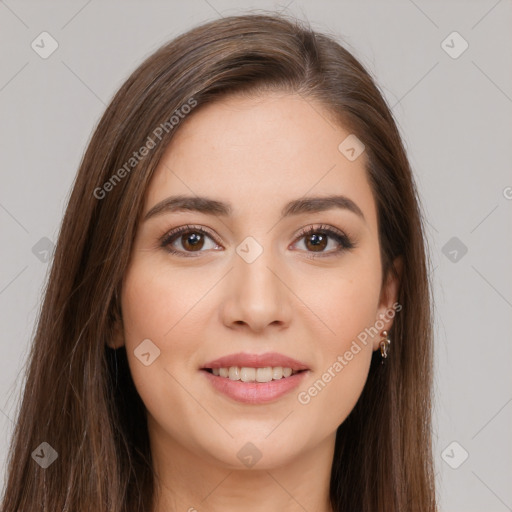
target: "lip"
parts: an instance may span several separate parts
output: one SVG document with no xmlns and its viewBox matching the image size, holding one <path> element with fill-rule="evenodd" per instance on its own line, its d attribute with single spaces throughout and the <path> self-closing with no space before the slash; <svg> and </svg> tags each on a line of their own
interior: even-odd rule
<svg viewBox="0 0 512 512">
<path fill-rule="evenodd" d="M 281 379 L 263 383 L 235 381 L 225 377 L 216 376 L 209 372 L 205 369 L 201 369 L 201 372 L 212 386 L 219 392 L 236 401 L 247 404 L 264 404 L 275 401 L 289 393 L 298 386 L 309 372 L 308 370 Z"/>
<path fill-rule="evenodd" d="M 206 363 L 201 369 L 224 368 L 233 366 L 244 367 L 253 367 L 257 368 L 262 367 L 288 367 L 295 371 L 311 369 L 307 365 L 293 358 L 274 352 L 269 352 L 262 354 L 238 353 L 225 356 Z"/>
</svg>

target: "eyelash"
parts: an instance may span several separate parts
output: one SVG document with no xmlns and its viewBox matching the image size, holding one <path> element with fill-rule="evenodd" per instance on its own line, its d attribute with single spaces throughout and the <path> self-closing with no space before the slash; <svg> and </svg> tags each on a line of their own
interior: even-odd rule
<svg viewBox="0 0 512 512">
<path fill-rule="evenodd" d="M 303 238 L 315 234 L 326 235 L 336 241 L 341 247 L 337 249 L 326 252 L 315 253 L 314 251 L 307 251 L 308 257 L 313 259 L 331 256 L 352 249 L 357 245 L 345 234 L 338 230 L 325 225 L 318 226 L 310 226 L 301 230 L 296 239 L 294 244 Z M 169 232 L 162 237 L 160 241 L 160 246 L 170 253 L 176 255 L 183 257 L 197 257 L 190 251 L 184 251 L 172 249 L 171 244 L 181 235 L 187 233 L 199 233 L 208 236 L 217 244 L 218 243 L 212 233 L 200 226 L 188 225 L 184 225 Z M 197 251 L 198 254 L 205 251 Z"/>
</svg>

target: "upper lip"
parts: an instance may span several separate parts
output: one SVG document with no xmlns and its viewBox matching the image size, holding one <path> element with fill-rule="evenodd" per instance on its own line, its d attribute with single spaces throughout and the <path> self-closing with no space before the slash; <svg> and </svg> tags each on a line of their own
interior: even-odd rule
<svg viewBox="0 0 512 512">
<path fill-rule="evenodd" d="M 257 368 L 266 367 L 279 367 L 290 368 L 293 370 L 310 370 L 307 365 L 293 358 L 274 352 L 269 352 L 262 354 L 238 353 L 225 356 L 206 363 L 202 369 L 223 368 L 228 368 L 232 366 L 243 367 L 253 367 Z"/>
</svg>

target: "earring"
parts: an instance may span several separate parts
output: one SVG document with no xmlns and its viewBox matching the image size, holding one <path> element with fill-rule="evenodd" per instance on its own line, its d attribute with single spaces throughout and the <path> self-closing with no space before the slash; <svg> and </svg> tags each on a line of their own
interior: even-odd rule
<svg viewBox="0 0 512 512">
<path fill-rule="evenodd" d="M 388 352 L 389 346 L 391 342 L 388 335 L 388 332 L 384 330 L 384 331 L 381 332 L 381 336 L 385 338 L 381 340 L 380 344 L 380 348 L 382 360 L 381 362 L 383 365 L 385 359 L 388 357 Z"/>
</svg>

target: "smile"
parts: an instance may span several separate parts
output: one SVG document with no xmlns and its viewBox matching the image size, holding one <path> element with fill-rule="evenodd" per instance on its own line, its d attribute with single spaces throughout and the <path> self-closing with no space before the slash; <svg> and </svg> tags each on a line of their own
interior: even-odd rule
<svg viewBox="0 0 512 512">
<path fill-rule="evenodd" d="M 206 369 L 211 371 L 214 375 L 230 379 L 234 381 L 251 382 L 258 382 L 262 383 L 289 377 L 299 372 L 299 370 L 292 370 L 292 368 L 286 367 L 262 367 L 260 368 L 231 366 L 229 367 Z"/>
</svg>

